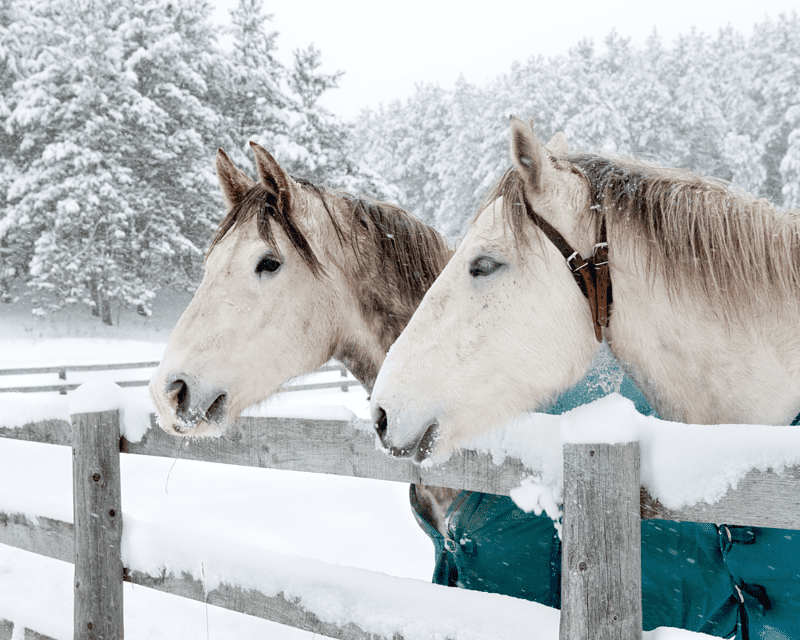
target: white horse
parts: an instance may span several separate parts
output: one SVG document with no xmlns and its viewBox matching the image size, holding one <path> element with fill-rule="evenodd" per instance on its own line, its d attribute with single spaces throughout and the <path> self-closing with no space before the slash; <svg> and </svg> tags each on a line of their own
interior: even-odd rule
<svg viewBox="0 0 800 640">
<path fill-rule="evenodd" d="M 800 211 L 780 211 L 723 182 L 631 160 L 592 155 L 570 155 L 562 136 L 545 148 L 527 124 L 515 117 L 511 123 L 512 167 L 493 189 L 463 242 L 385 359 L 372 395 L 372 413 L 383 442 L 396 456 L 443 456 L 467 440 L 525 410 L 540 408 L 582 378 L 603 336 L 623 368 L 663 419 L 693 423 L 789 424 L 800 410 Z M 572 269 L 581 265 L 580 255 L 568 265 L 568 249 L 590 256 L 596 247 L 607 254 L 614 297 L 598 301 Z M 598 261 L 576 272 L 603 271 Z M 603 323 L 603 307 L 611 316 Z M 597 281 L 588 277 L 590 290 Z"/>
<path fill-rule="evenodd" d="M 371 388 L 385 354 L 452 253 L 445 240 L 433 230 L 395 206 L 341 193 L 331 193 L 291 178 L 265 149 L 253 143 L 259 180 L 255 183 L 234 165 L 221 149 L 215 166 L 228 211 L 209 248 L 203 281 L 171 334 L 169 344 L 149 389 L 163 429 L 177 435 L 202 435 L 222 432 L 247 407 L 270 397 L 290 378 L 311 372 L 333 357 L 342 361 L 367 388 Z"/>
<path fill-rule="evenodd" d="M 169 344 L 149 389 L 162 429 L 176 435 L 210 435 L 220 433 L 237 418 L 244 408 L 271 397 L 290 378 L 311 372 L 334 356 L 345 364 L 366 389 L 370 391 L 386 353 L 453 252 L 441 235 L 397 207 L 365 198 L 324 191 L 307 182 L 293 180 L 265 149 L 252 143 L 259 179 L 255 183 L 219 150 L 215 166 L 227 209 L 209 250 L 201 285 L 171 334 Z M 458 491 L 418 485 L 414 487 L 424 516 L 441 531 L 444 515 Z"/>
</svg>

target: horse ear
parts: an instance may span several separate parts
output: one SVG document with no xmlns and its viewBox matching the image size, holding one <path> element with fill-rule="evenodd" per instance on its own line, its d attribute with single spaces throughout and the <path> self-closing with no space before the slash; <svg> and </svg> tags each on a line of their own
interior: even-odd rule
<svg viewBox="0 0 800 640">
<path fill-rule="evenodd" d="M 569 154 L 568 144 L 563 132 L 557 132 L 546 146 L 546 148 L 552 155 L 565 156 Z"/>
<path fill-rule="evenodd" d="M 543 174 L 547 172 L 550 167 L 549 154 L 533 131 L 530 125 L 516 116 L 511 116 L 511 151 L 512 161 L 519 173 L 530 187 L 534 193 L 540 193 L 543 188 Z"/>
<path fill-rule="evenodd" d="M 241 202 L 254 183 L 246 174 L 236 167 L 227 155 L 222 149 L 218 149 L 216 159 L 216 172 L 227 210 L 229 211 Z"/>
<path fill-rule="evenodd" d="M 294 181 L 279 164 L 269 152 L 257 143 L 251 141 L 250 145 L 254 153 L 257 171 L 259 179 L 276 197 L 278 201 L 278 205 L 281 210 L 290 206 L 292 192 L 291 187 Z"/>
</svg>

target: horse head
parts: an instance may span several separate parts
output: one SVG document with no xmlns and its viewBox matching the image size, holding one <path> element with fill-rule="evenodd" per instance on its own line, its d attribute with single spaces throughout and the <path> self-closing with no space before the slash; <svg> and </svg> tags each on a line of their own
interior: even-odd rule
<svg viewBox="0 0 800 640">
<path fill-rule="evenodd" d="M 222 150 L 217 151 L 216 170 L 227 212 L 206 257 L 204 277 L 193 298 L 171 334 L 169 345 L 149 389 L 162 426 L 168 432 L 185 435 L 200 435 L 222 431 L 245 408 L 269 396 L 291 377 L 316 369 L 328 359 L 337 342 L 337 311 L 341 308 L 334 283 L 336 272 L 320 247 L 325 212 L 319 200 L 288 175 L 266 150 L 252 142 L 259 181 L 255 182 L 235 166 Z"/>
<path fill-rule="evenodd" d="M 511 121 L 511 154 L 513 166 L 489 196 L 456 253 L 429 292 L 385 360 L 372 395 L 373 418 L 384 445 L 396 455 L 417 458 L 445 455 L 459 444 L 507 420 L 523 409 L 542 405 L 582 378 L 598 347 L 587 303 L 560 251 L 527 216 L 525 202 L 583 255 L 588 255 L 594 245 L 593 231 L 580 214 L 589 210 L 590 196 L 587 180 L 565 160 L 566 142 L 560 134 L 545 148 L 527 123 L 515 118 Z"/>
<path fill-rule="evenodd" d="M 259 180 L 255 182 L 235 166 L 222 150 L 217 153 L 216 170 L 227 212 L 218 229 L 206 257 L 204 277 L 193 298 L 171 334 L 169 345 L 149 389 L 163 429 L 175 435 L 217 434 L 236 419 L 243 409 L 268 398 L 291 378 L 311 372 L 333 357 L 340 359 L 367 388 L 371 388 L 386 351 L 408 321 L 421 298 L 449 258 L 450 249 L 439 235 L 395 206 L 345 194 L 328 192 L 305 181 L 293 179 L 266 150 L 252 142 Z"/>
</svg>

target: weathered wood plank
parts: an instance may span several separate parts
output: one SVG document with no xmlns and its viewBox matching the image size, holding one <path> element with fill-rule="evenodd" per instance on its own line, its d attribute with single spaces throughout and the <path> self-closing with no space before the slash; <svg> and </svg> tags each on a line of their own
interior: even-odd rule
<svg viewBox="0 0 800 640">
<path fill-rule="evenodd" d="M 14 624 L 11 622 L 0 618 L 0 640 L 10 640 L 13 638 Z M 27 628 L 23 630 L 22 639 L 24 640 L 53 640 L 55 639 Z"/>
<path fill-rule="evenodd" d="M 38 422 L 31 422 L 17 428 L 0 427 L 0 438 L 4 438 L 27 441 L 66 446 L 72 446 L 72 424 L 65 420 L 53 419 L 49 419 Z"/>
<path fill-rule="evenodd" d="M 192 438 L 179 456 L 186 459 L 269 468 L 289 469 L 460 488 L 505 495 L 529 472 L 518 460 L 508 459 L 501 467 L 495 467 L 488 457 L 471 451 L 461 451 L 444 465 L 422 470 L 404 461 L 394 460 L 375 450 L 373 436 L 343 421 L 293 420 L 278 418 L 243 418 L 235 428 L 219 439 Z M 668 509 L 641 489 L 641 519 L 659 519 L 800 529 L 800 467 L 791 467 L 779 474 L 754 470 L 748 473 L 737 487 L 713 505 L 701 504 L 677 510 Z M 68 446 L 72 444 L 72 425 L 63 420 L 47 420 L 17 428 L 0 427 L 0 437 Z M 136 454 L 176 457 L 181 440 L 165 433 L 155 425 L 155 416 L 151 415 L 151 430 L 142 442 L 133 444 L 123 439 L 121 445 L 123 451 Z"/>
<path fill-rule="evenodd" d="M 74 529 L 71 523 L 43 517 L 37 517 L 35 523 L 22 514 L 9 514 L 0 512 L 0 543 L 59 560 L 74 563 Z"/>
<path fill-rule="evenodd" d="M 354 428 L 350 422 L 271 418 L 241 418 L 234 428 L 220 438 L 192 438 L 180 452 L 180 458 L 267 468 L 284 469 L 424 484 L 504 495 L 519 484 L 521 478 L 538 470 L 529 470 L 518 460 L 509 458 L 500 466 L 495 466 L 489 456 L 468 450 L 459 451 L 444 464 L 428 468 L 420 468 L 407 461 L 393 459 L 375 449 L 372 433 Z M 712 505 L 702 504 L 678 510 L 668 510 L 641 488 L 641 519 L 660 519 L 800 529 L 800 466 L 785 469 L 782 473 L 752 471 L 728 494 Z M 129 443 L 123 439 L 122 451 L 135 454 L 176 457 L 181 440 L 163 432 L 155 423 L 155 416 L 151 416 L 151 429 L 140 443 Z"/>
<path fill-rule="evenodd" d="M 68 372 L 109 371 L 148 368 L 158 367 L 159 362 L 141 362 L 139 363 L 123 363 L 95 365 L 54 366 L 42 367 L 7 369 L 0 369 L 0 376 L 7 375 L 27 375 L 53 373 L 59 373 L 59 378 L 65 381 Z M 33 385 L 14 387 L 8 387 L 0 386 L 0 393 L 13 392 L 18 393 L 59 391 L 63 393 L 74 390 L 83 383 L 69 383 L 63 382 L 50 385 Z M 340 387 L 345 392 L 351 386 L 357 386 L 361 384 L 356 380 L 345 380 L 338 382 L 316 383 L 292 385 L 288 384 L 284 386 L 284 391 L 295 391 L 334 388 Z M 342 364 L 330 364 L 321 367 L 311 373 L 318 373 L 336 371 L 340 372 L 343 378 L 347 376 L 348 370 Z M 149 380 L 137 380 L 117 382 L 120 387 L 136 387 L 149 385 Z"/>
<path fill-rule="evenodd" d="M 335 371 L 339 371 L 342 377 L 347 377 L 348 369 L 344 365 L 336 363 L 335 364 L 335 360 L 333 364 L 327 364 L 315 370 L 315 373 Z"/>
<path fill-rule="evenodd" d="M 66 367 L 57 365 L 55 366 L 35 367 L 4 369 L 0 369 L 0 375 L 23 375 L 36 374 L 57 373 L 61 373 L 65 371 Z"/>
<path fill-rule="evenodd" d="M 590 639 L 595 640 L 633 640 L 642 638 L 641 580 L 641 530 L 639 510 L 639 442 L 623 444 L 564 444 L 564 500 L 560 640 Z"/>
<path fill-rule="evenodd" d="M 59 392 L 64 392 L 74 390 L 80 385 L 78 383 L 69 385 L 62 383 L 60 384 L 37 386 L 9 387 L 0 388 L 0 393 L 42 393 L 58 391 Z"/>
<path fill-rule="evenodd" d="M 23 634 L 23 640 L 55 640 L 50 637 L 36 631 L 26 628 L 25 627 Z"/>
<path fill-rule="evenodd" d="M 121 549 L 122 521 L 121 494 L 119 412 L 115 410 L 95 413 L 73 415 L 74 436 L 73 457 L 73 484 L 75 547 L 74 640 L 117 640 L 123 638 L 123 597 Z"/>
<path fill-rule="evenodd" d="M 57 391 L 62 392 L 73 391 L 84 383 L 61 383 L 60 384 L 33 386 L 11 387 L 0 387 L 0 393 L 17 393 L 52 392 Z M 283 392 L 299 391 L 321 389 L 341 388 L 343 391 L 347 391 L 350 386 L 360 386 L 361 383 L 356 380 L 342 380 L 342 381 L 293 385 L 287 385 L 283 387 Z M 149 380 L 135 380 L 133 381 L 118 381 L 114 383 L 121 387 L 140 387 L 149 385 Z"/>
<path fill-rule="evenodd" d="M 764 472 L 752 470 L 739 482 L 735 490 L 731 490 L 718 502 L 711 504 L 702 503 L 677 510 L 667 509 L 642 489 L 642 519 L 659 519 L 694 522 L 721 523 L 744 526 L 759 526 L 800 530 L 800 467 L 791 467 L 778 474 L 771 470 Z"/>
<path fill-rule="evenodd" d="M 517 460 L 509 459 L 501 466 L 495 466 L 489 455 L 466 451 L 457 452 L 445 464 L 423 469 L 409 461 L 392 458 L 375 448 L 375 436 L 370 432 L 355 428 L 351 422 L 278 418 L 242 418 L 220 438 L 191 438 L 181 449 L 179 458 L 266 468 L 294 470 L 422 484 L 506 495 L 530 472 Z M 175 458 L 182 440 L 166 433 L 155 425 L 155 418 L 151 415 L 151 428 L 140 442 L 132 443 L 123 438 L 121 450 L 126 453 Z"/>
<path fill-rule="evenodd" d="M 319 620 L 316 615 L 304 609 L 298 604 L 284 598 L 282 593 L 274 597 L 267 596 L 257 591 L 249 590 L 223 583 L 218 588 L 206 593 L 203 583 L 184 572 L 179 578 L 171 574 L 156 578 L 137 571 L 126 570 L 124 579 L 131 583 L 177 595 L 224 608 L 341 640 L 385 640 L 384 636 L 367 633 L 351 622 L 342 627 Z M 402 640 L 402 635 L 396 634 L 390 640 Z"/>
<path fill-rule="evenodd" d="M 55 640 L 50 637 L 30 629 L 26 628 L 24 632 L 23 640 Z"/>
</svg>

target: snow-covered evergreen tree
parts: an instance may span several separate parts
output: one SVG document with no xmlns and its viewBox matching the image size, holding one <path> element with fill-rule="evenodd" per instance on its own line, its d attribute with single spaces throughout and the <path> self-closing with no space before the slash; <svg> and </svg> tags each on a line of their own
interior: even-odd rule
<svg viewBox="0 0 800 640">
<path fill-rule="evenodd" d="M 321 97 L 336 89 L 341 74 L 323 71 L 320 52 L 312 46 L 296 51 L 291 67 L 284 67 L 275 56 L 278 39 L 260 0 L 240 0 L 232 13 L 232 50 L 221 54 L 205 0 L 0 0 L 0 298 L 10 300 L 19 281 L 27 282 L 38 298 L 37 312 L 81 301 L 111 321 L 111 300 L 146 310 L 155 290 L 164 284 L 192 287 L 199 281 L 202 253 L 223 211 L 213 176 L 213 155 L 219 145 L 252 172 L 248 140 L 260 141 L 293 174 L 327 186 L 395 201 L 451 237 L 463 233 L 483 194 L 508 166 L 508 115 L 531 119 L 543 140 L 562 130 L 572 150 L 604 150 L 646 158 L 722 178 L 783 206 L 800 206 L 800 19 L 797 12 L 758 24 L 749 42 L 728 27 L 714 38 L 692 31 L 666 47 L 655 33 L 639 48 L 612 32 L 599 48 L 584 40 L 563 57 L 534 57 L 481 87 L 460 80 L 452 90 L 424 84 L 405 100 L 365 112 L 352 123 L 343 122 L 321 106 Z"/>
<path fill-rule="evenodd" d="M 457 82 L 449 103 L 450 108 L 445 113 L 444 131 L 446 136 L 432 154 L 432 168 L 438 192 L 434 215 L 434 226 L 448 237 L 461 237 L 467 232 L 468 222 L 475 214 L 484 190 L 480 188 L 482 177 L 479 172 L 483 131 L 482 97 L 477 87 L 460 78 Z"/>
<path fill-rule="evenodd" d="M 219 146 L 224 147 L 237 165 L 253 169 L 252 155 L 247 142 L 259 138 L 266 130 L 274 135 L 287 129 L 290 110 L 286 87 L 287 72 L 275 57 L 277 32 L 268 29 L 272 15 L 264 13 L 263 0 L 239 0 L 238 5 L 230 11 L 231 25 L 228 30 L 232 40 L 232 51 L 222 61 L 216 71 L 212 98 L 214 106 L 222 121 Z"/>
<path fill-rule="evenodd" d="M 111 300 L 135 306 L 146 314 L 156 286 L 195 279 L 203 247 L 218 215 L 209 156 L 218 123 L 217 114 L 206 105 L 208 67 L 214 64 L 211 47 L 213 35 L 206 20 L 210 8 L 204 3 L 121 0 L 112 3 L 99 0 L 53 0 L 39 6 L 51 44 L 39 55 L 35 69 L 15 85 L 18 101 L 5 124 L 21 140 L 15 156 L 21 172 L 10 188 L 3 223 L 6 233 L 27 239 L 19 252 L 29 264 L 29 272 L 20 274 L 38 294 L 37 313 L 79 301 L 94 307 L 106 323 L 111 323 Z"/>
<path fill-rule="evenodd" d="M 15 298 L 14 291 L 20 273 L 28 272 L 23 247 L 28 243 L 24 229 L 12 229 L 9 221 L 4 219 L 3 214 L 8 205 L 8 191 L 12 184 L 20 175 L 16 160 L 16 152 L 21 140 L 6 124 L 19 98 L 13 85 L 25 76 L 26 66 L 33 63 L 47 42 L 37 37 L 43 23 L 31 10 L 29 2 L 22 0 L 0 0 L 0 301 L 10 302 Z"/>
<path fill-rule="evenodd" d="M 268 29 L 271 16 L 263 12 L 263 0 L 239 0 L 237 7 L 231 12 L 232 22 L 233 51 L 226 63 L 217 94 L 217 110 L 227 122 L 225 129 L 229 139 L 219 145 L 228 149 L 238 165 L 253 168 L 248 142 L 252 139 L 267 148 L 290 173 L 326 186 L 391 200 L 397 192 L 376 173 L 358 161 L 354 150 L 353 125 L 342 121 L 320 105 L 320 97 L 337 87 L 341 72 L 327 73 L 321 71 L 321 52 L 312 45 L 294 52 L 294 63 L 288 70 L 278 62 L 274 54 L 277 47 L 277 33 Z"/>
<path fill-rule="evenodd" d="M 387 106 L 382 105 L 376 110 L 363 112 L 357 127 L 358 145 L 363 162 L 377 171 L 391 184 L 400 187 L 399 204 L 427 223 L 435 226 L 438 207 L 444 186 L 435 168 L 435 155 L 449 134 L 447 114 L 450 107 L 448 94 L 440 88 L 432 85 L 418 85 L 414 94 L 403 102 L 395 100 Z"/>
<path fill-rule="evenodd" d="M 572 150 L 616 152 L 721 178 L 779 205 L 800 206 L 800 20 L 795 12 L 757 25 L 750 42 L 730 28 L 722 29 L 715 38 L 692 30 L 667 47 L 654 32 L 640 48 L 611 32 L 600 49 L 586 39 L 565 55 L 547 59 L 535 57 L 479 88 L 461 81 L 453 91 L 421 86 L 411 98 L 365 114 L 355 133 L 374 168 L 402 190 L 402 203 L 448 234 L 465 225 L 474 212 L 472 206 L 508 166 L 508 115 L 513 114 L 531 120 L 543 140 L 562 130 Z"/>
<path fill-rule="evenodd" d="M 798 168 L 799 161 L 800 127 L 800 14 L 794 11 L 790 14 L 781 14 L 777 20 L 768 19 L 756 26 L 749 50 L 753 63 L 753 88 L 758 106 L 758 124 L 760 128 L 760 142 L 764 149 L 763 162 L 766 168 L 765 196 L 773 202 L 787 206 L 799 206 L 798 198 L 800 174 Z"/>
</svg>

